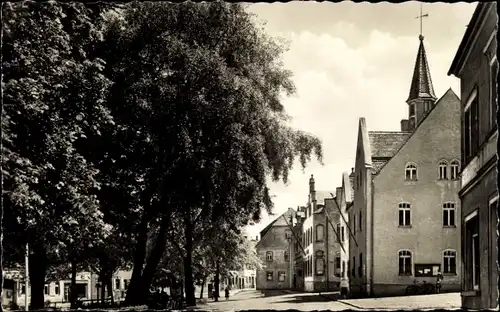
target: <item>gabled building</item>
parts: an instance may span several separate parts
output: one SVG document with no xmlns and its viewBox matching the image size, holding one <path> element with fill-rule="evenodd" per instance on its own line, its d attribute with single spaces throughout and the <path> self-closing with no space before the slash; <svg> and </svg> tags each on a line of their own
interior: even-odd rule
<svg viewBox="0 0 500 312">
<path fill-rule="evenodd" d="M 292 280 L 294 269 L 291 255 L 295 253 L 293 248 L 291 220 L 296 216 L 296 211 L 290 208 L 286 212 L 274 220 L 260 232 L 260 239 L 256 244 L 256 250 L 264 265 L 262 269 L 257 268 L 256 273 L 256 290 L 277 289 L 292 289 Z"/>
<path fill-rule="evenodd" d="M 456 216 L 460 215 L 460 202 L 457 194 L 460 186 L 459 174 L 460 168 L 460 101 L 451 88 L 436 102 L 422 35 L 420 42 L 408 99 L 408 119 L 401 120 L 401 131 L 369 131 L 364 117 L 359 119 L 358 138 L 354 174 L 354 204 L 348 208 L 350 226 L 353 235 L 349 244 L 351 290 L 353 294 L 378 296 L 404 294 L 406 287 L 413 284 L 415 280 L 435 284 L 438 270 L 444 272 L 443 291 L 459 289 L 461 268 L 460 263 L 460 229 L 457 225 Z"/>
<path fill-rule="evenodd" d="M 478 4 L 459 47 L 448 74 L 452 74 L 461 79 L 462 146 L 461 157 L 463 168 L 461 175 L 461 189 L 459 193 L 462 207 L 460 222 L 462 229 L 461 241 L 463 250 L 461 263 L 464 263 L 462 286 L 462 307 L 470 309 L 498 308 L 498 250 L 500 246 L 498 242 L 498 219 L 500 215 L 498 208 L 498 176 L 496 168 L 498 159 L 497 152 L 498 129 L 497 122 L 498 115 L 497 82 L 498 69 L 497 48 L 497 39 L 498 19 L 496 2 L 484 2 Z"/>
</svg>

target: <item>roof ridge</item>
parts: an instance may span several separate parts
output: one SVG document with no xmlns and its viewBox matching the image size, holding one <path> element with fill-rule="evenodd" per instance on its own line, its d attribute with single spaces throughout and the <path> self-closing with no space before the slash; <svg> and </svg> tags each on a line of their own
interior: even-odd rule
<svg viewBox="0 0 500 312">
<path fill-rule="evenodd" d="M 452 89 L 450 88 L 439 98 L 436 100 L 434 105 L 432 105 L 430 109 L 426 115 L 425 114 L 422 120 L 406 139 L 399 147 L 394 153 L 394 154 L 384 165 L 379 168 L 378 172 L 380 172 L 387 164 L 389 162 L 394 158 L 413 136 L 416 132 L 421 126 L 423 122 L 427 119 L 440 103 L 443 99 L 450 91 L 456 96 L 456 95 Z"/>
<path fill-rule="evenodd" d="M 375 130 L 377 131 L 368 131 L 368 133 L 375 133 L 373 134 L 382 133 L 390 133 L 405 134 L 409 134 L 412 132 L 410 131 L 379 131 Z"/>
</svg>

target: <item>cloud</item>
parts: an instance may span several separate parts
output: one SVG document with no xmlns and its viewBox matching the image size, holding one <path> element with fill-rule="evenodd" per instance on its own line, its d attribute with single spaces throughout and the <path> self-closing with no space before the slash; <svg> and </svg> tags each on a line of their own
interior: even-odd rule
<svg viewBox="0 0 500 312">
<path fill-rule="evenodd" d="M 297 88 L 297 94 L 283 101 L 288 114 L 292 117 L 291 124 L 296 128 L 311 132 L 322 140 L 324 151 L 324 168 L 314 161 L 303 172 L 298 165 L 289 176 L 290 183 L 286 186 L 281 183 L 271 183 L 271 190 L 276 196 L 274 200 L 276 213 L 281 214 L 289 207 L 295 208 L 306 203 L 308 192 L 308 182 L 310 174 L 314 174 L 317 189 L 333 191 L 340 185 L 342 172 L 351 170 L 354 165 L 358 123 L 359 117 L 365 117 L 369 130 L 400 130 L 400 120 L 407 117 L 408 107 L 405 102 L 408 95 L 419 43 L 417 36 L 400 36 L 374 29 L 365 34 L 366 40 L 360 44 L 348 44 L 347 40 L 329 33 L 315 33 L 307 31 L 295 32 L 281 32 L 276 34 L 290 41 L 290 49 L 283 56 L 284 66 L 294 72 L 293 79 Z M 459 84 L 456 78 L 447 76 L 447 71 L 457 49 L 459 42 L 452 42 L 439 50 L 430 42 L 424 41 L 436 95 L 440 97 L 450 87 L 459 95 Z M 342 22 L 336 25 L 337 29 L 345 28 L 347 34 L 358 34 L 362 32 L 352 24 Z M 271 221 L 272 217 L 265 217 L 260 224 L 252 227 L 251 232 L 256 234 Z"/>
</svg>

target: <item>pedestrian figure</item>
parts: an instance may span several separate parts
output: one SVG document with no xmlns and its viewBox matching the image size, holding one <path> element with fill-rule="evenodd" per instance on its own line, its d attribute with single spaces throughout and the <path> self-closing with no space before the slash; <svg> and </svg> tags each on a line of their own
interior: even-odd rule
<svg viewBox="0 0 500 312">
<path fill-rule="evenodd" d="M 227 286 L 225 289 L 225 296 L 226 300 L 229 300 L 229 289 Z"/>
<path fill-rule="evenodd" d="M 347 279 L 348 278 L 343 277 L 340 282 L 340 287 L 341 293 L 340 291 L 341 299 L 347 299 L 348 294 L 349 286 Z"/>
<path fill-rule="evenodd" d="M 443 278 L 443 276 L 440 270 L 438 270 L 437 276 L 436 287 L 436 291 L 439 295 L 441 287 L 441 282 Z"/>
</svg>

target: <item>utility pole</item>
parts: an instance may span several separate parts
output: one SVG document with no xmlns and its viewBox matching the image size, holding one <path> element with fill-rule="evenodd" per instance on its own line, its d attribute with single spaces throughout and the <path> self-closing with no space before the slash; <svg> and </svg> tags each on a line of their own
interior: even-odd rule
<svg viewBox="0 0 500 312">
<path fill-rule="evenodd" d="M 26 244 L 25 257 L 25 311 L 29 311 L 29 302 L 28 297 L 30 292 L 29 291 L 29 248 L 28 244 Z"/>
</svg>

